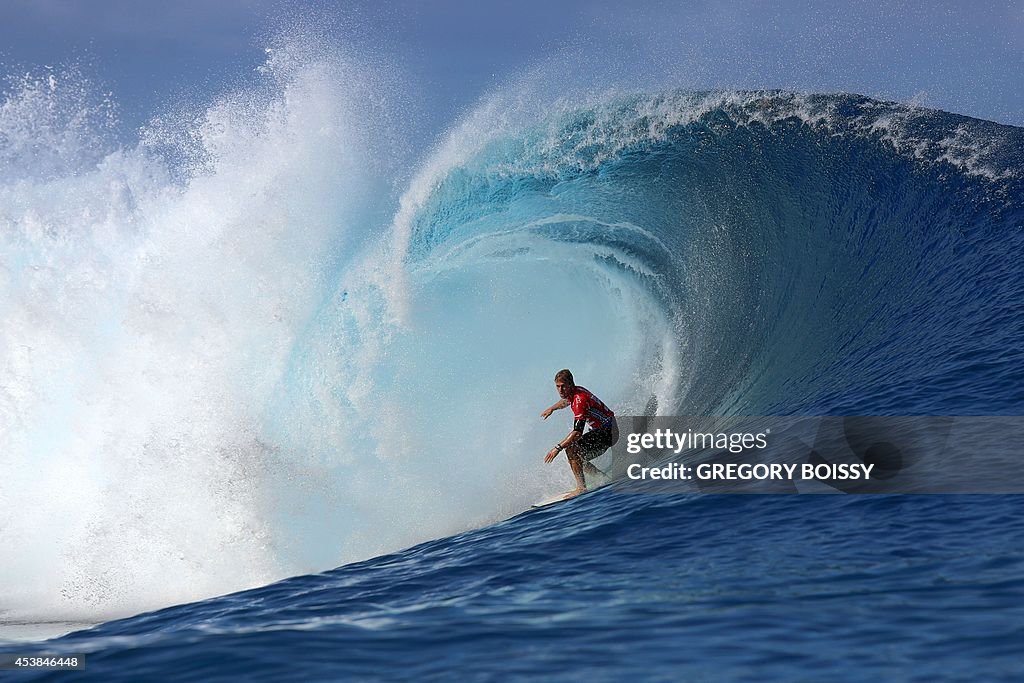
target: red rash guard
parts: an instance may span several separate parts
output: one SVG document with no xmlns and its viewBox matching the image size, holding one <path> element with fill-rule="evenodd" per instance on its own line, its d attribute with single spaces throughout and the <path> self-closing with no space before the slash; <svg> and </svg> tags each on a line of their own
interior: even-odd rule
<svg viewBox="0 0 1024 683">
<path fill-rule="evenodd" d="M 570 405 L 574 418 L 574 430 L 583 433 L 585 423 L 589 423 L 592 430 L 607 425 L 615 415 L 605 404 L 586 388 L 577 385 L 570 400 Z"/>
</svg>

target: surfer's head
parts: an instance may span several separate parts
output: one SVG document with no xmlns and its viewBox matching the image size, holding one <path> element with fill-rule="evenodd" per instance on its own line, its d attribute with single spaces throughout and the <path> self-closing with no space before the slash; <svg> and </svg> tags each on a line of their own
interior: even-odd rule
<svg viewBox="0 0 1024 683">
<path fill-rule="evenodd" d="M 567 399 L 570 398 L 575 387 L 574 380 L 571 372 L 567 369 L 563 369 L 556 373 L 554 381 L 556 388 L 560 397 Z"/>
</svg>

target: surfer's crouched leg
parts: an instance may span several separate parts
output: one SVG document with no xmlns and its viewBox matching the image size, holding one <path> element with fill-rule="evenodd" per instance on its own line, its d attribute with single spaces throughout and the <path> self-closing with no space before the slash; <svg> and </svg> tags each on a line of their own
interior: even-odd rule
<svg viewBox="0 0 1024 683">
<path fill-rule="evenodd" d="M 566 495 L 569 497 L 585 491 L 586 487 L 584 475 L 585 468 L 597 469 L 584 460 L 575 444 L 571 444 L 566 449 L 566 456 L 577 483 L 576 490 Z"/>
<path fill-rule="evenodd" d="M 586 489 L 584 474 L 592 478 L 604 476 L 603 472 L 589 462 L 603 454 L 618 441 L 619 433 L 616 421 L 613 417 L 609 424 L 590 431 L 583 435 L 566 449 L 567 456 L 578 484 L 578 488 Z"/>
<path fill-rule="evenodd" d="M 569 448 L 575 447 L 577 453 L 586 461 L 594 460 L 618 442 L 619 432 L 616 420 L 612 417 L 608 424 L 591 430 L 584 434 L 575 442 Z"/>
<path fill-rule="evenodd" d="M 577 481 L 577 488 L 576 493 L 581 493 L 587 490 L 586 482 L 588 478 L 592 480 L 605 476 L 603 472 L 587 460 L 596 457 L 601 453 L 589 454 L 585 454 L 576 449 L 572 445 L 566 449 L 566 453 L 570 466 Z M 605 449 L 601 449 L 602 454 Z"/>
</svg>

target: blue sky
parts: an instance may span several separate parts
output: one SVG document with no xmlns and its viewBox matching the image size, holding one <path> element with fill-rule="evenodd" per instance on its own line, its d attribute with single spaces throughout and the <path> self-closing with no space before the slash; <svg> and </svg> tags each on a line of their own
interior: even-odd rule
<svg viewBox="0 0 1024 683">
<path fill-rule="evenodd" d="M 824 91 L 842 90 L 904 101 L 913 98 L 928 106 L 1024 126 L 1024 1 L 928 2 L 794 0 L 790 2 L 720 1 L 399 0 L 395 1 L 307 2 L 272 0 L 0 0 L 0 62 L 6 75 L 78 61 L 116 97 L 125 126 L 134 127 L 176 98 L 212 96 L 247 74 L 262 61 L 266 36 L 295 13 L 323 20 L 340 43 L 393 64 L 417 87 L 428 125 L 439 130 L 484 93 L 540 61 L 566 52 L 584 56 L 583 63 L 624 77 L 694 88 L 766 87 Z"/>
</svg>

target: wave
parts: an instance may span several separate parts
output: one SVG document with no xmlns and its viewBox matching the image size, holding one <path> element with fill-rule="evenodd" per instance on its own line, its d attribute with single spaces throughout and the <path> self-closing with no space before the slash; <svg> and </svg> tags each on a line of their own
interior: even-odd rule
<svg viewBox="0 0 1024 683">
<path fill-rule="evenodd" d="M 437 271 L 483 262 L 552 263 L 559 267 L 599 269 L 594 296 L 570 314 L 575 323 L 603 307 L 636 314 L 652 347 L 640 353 L 644 370 L 616 402 L 637 413 L 647 392 L 654 392 L 665 414 L 1019 411 L 1020 397 L 1012 388 L 1019 322 L 1010 301 L 1021 291 L 1011 254 L 1021 237 L 1021 129 L 849 95 L 772 93 L 674 93 L 617 98 L 597 106 L 560 112 L 530 127 L 495 135 L 452 164 L 419 181 L 432 187 L 407 214 L 404 265 L 428 279 Z M 1001 406 L 947 389 L 956 382 L 1001 388 L 1008 403 Z M 547 325 L 557 317 L 530 311 L 519 319 L 519 329 Z M 617 355 L 618 344 L 594 351 L 605 359 Z M 552 272 L 549 289 L 572 284 Z M 656 310 L 657 324 L 639 311 L 649 305 Z M 638 288 L 623 303 L 615 295 Z M 979 346 L 992 350 L 989 359 L 980 358 Z"/>
<path fill-rule="evenodd" d="M 1017 128 L 857 96 L 755 92 L 598 95 L 517 109 L 499 96 L 487 100 L 452 131 L 392 204 L 395 169 L 378 161 L 392 139 L 376 103 L 379 82 L 345 60 L 290 60 L 274 54 L 258 87 L 229 95 L 193 115 L 155 119 L 138 146 L 117 145 L 91 116 L 98 103 L 64 95 L 60 80 L 30 80 L 5 100 L 2 142 L 0 301 L 5 322 L 0 347 L 0 441 L 8 474 L 0 485 L 6 546 L 0 606 L 10 618 L 99 618 L 197 598 L 348 562 L 509 516 L 569 479 L 567 472 L 541 467 L 540 456 L 568 427 L 537 417 L 554 399 L 552 374 L 565 366 L 620 413 L 698 414 L 1019 413 L 1024 404 L 1021 350 L 1022 132 Z M 43 130 L 76 132 L 45 138 L 47 168 L 29 163 L 25 147 Z M 391 224 L 365 246 L 387 210 Z"/>
</svg>

